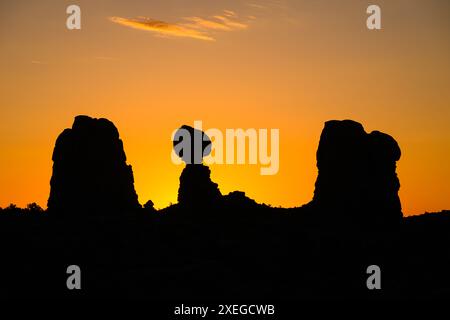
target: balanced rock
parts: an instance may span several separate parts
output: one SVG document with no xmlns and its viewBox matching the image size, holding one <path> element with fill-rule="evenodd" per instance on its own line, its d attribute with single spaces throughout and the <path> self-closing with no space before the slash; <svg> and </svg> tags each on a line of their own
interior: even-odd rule
<svg viewBox="0 0 450 320">
<path fill-rule="evenodd" d="M 178 193 L 178 202 L 181 206 L 198 208 L 211 205 L 217 202 L 221 198 L 221 194 L 216 183 L 212 182 L 210 175 L 210 169 L 206 166 L 202 164 L 203 157 L 207 156 L 211 151 L 211 140 L 204 132 L 186 125 L 181 126 L 174 135 L 173 145 L 175 153 L 186 163 L 186 167 L 184 168 L 180 177 L 180 183 Z"/>
</svg>

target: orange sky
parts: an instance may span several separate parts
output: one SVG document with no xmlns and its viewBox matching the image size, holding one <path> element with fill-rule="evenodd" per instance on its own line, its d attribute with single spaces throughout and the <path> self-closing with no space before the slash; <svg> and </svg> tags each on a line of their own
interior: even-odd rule
<svg viewBox="0 0 450 320">
<path fill-rule="evenodd" d="M 56 137 L 63 129 L 71 126 L 75 115 L 82 114 L 111 119 L 120 131 L 129 163 L 133 166 L 136 188 L 141 204 L 150 199 L 160 208 L 176 200 L 178 180 L 182 167 L 172 164 L 170 156 L 172 131 L 183 124 L 193 125 L 194 120 L 203 120 L 203 128 L 278 128 L 280 132 L 280 170 L 276 176 L 261 176 L 258 165 L 212 165 L 212 178 L 224 193 L 240 189 L 257 201 L 279 206 L 296 206 L 308 202 L 312 197 L 316 175 L 315 156 L 321 130 L 326 120 L 350 118 L 362 123 L 367 131 L 378 130 L 391 134 L 401 146 L 402 157 L 398 164 L 402 205 L 406 215 L 450 208 L 450 148 L 450 9 L 450 2 L 410 0 L 384 1 L 187 1 L 15 1 L 0 3 L 0 147 L 0 207 L 15 203 L 21 206 L 34 201 L 45 207 L 49 191 L 52 151 Z M 365 25 L 366 7 L 373 2 L 381 6 L 383 31 L 368 31 Z M 81 8 L 82 30 L 66 30 L 66 6 L 77 3 Z"/>
</svg>

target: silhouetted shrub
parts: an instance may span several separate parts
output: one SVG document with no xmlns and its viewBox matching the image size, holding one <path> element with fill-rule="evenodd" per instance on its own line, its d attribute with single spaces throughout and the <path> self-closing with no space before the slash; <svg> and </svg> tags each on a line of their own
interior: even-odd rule
<svg viewBox="0 0 450 320">
<path fill-rule="evenodd" d="M 44 212 L 44 209 L 37 204 L 38 203 L 33 202 L 33 203 L 28 204 L 26 208 L 27 211 L 34 213 L 40 213 Z"/>
<path fill-rule="evenodd" d="M 149 200 L 144 204 L 144 206 L 143 207 L 146 212 L 156 212 L 156 208 L 155 210 L 153 201 Z"/>
</svg>

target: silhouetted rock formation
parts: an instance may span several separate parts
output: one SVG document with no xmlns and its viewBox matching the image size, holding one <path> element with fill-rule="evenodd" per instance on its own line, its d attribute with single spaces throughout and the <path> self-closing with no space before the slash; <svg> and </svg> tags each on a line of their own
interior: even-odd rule
<svg viewBox="0 0 450 320">
<path fill-rule="evenodd" d="M 53 174 L 51 180 L 51 190 L 48 205 L 48 210 L 73 210 L 88 211 L 95 210 L 124 211 L 140 208 L 137 195 L 134 188 L 134 180 L 131 166 L 126 164 L 126 157 L 122 142 L 119 138 L 119 134 L 114 124 L 106 119 L 94 119 L 87 116 L 77 116 L 71 129 L 66 129 L 61 133 L 56 142 L 52 158 L 53 162 Z"/>
<path fill-rule="evenodd" d="M 187 164 L 201 164 L 203 157 L 207 156 L 211 151 L 211 140 L 203 131 L 195 129 L 189 126 L 185 125 L 178 129 L 174 136 L 173 145 L 175 153 Z M 195 148 L 198 147 L 198 150 Z"/>
<path fill-rule="evenodd" d="M 224 196 L 224 201 L 228 203 L 230 203 L 234 205 L 244 207 L 257 206 L 258 204 L 252 199 L 246 196 L 245 192 L 241 191 L 233 191 L 228 194 Z"/>
<path fill-rule="evenodd" d="M 276 301 L 283 303 L 283 314 L 289 314 L 284 306 L 291 304 L 297 312 L 299 300 L 334 299 L 368 300 L 373 301 L 400 299 L 450 299 L 450 211 L 403 218 L 397 193 L 399 185 L 395 172 L 395 162 L 400 158 L 400 150 L 392 138 L 379 132 L 365 133 L 361 125 L 352 121 L 327 121 L 321 138 L 317 156 L 319 171 L 314 200 L 307 206 L 285 209 L 259 204 L 237 190 L 222 197 L 216 184 L 211 181 L 209 168 L 201 164 L 188 164 L 180 177 L 179 203 L 157 211 L 150 199 L 141 210 L 130 213 L 128 209 L 138 206 L 133 186 L 131 168 L 126 165 L 122 144 L 116 129 L 109 121 L 77 117 L 72 129 L 65 130 L 58 139 L 54 153 L 54 170 L 49 208 L 79 209 L 75 213 L 97 217 L 93 219 L 76 219 L 75 215 L 46 214 L 35 202 L 22 209 L 13 204 L 0 210 L 0 250 L 2 254 L 0 299 L 22 298 L 86 299 L 99 298 L 152 299 L 151 305 L 158 303 L 163 309 L 162 318 L 167 317 L 168 305 L 185 301 L 202 304 L 207 302 L 234 300 L 259 302 Z M 69 290 L 66 286 L 68 264 L 80 265 L 82 290 Z M 370 290 L 366 285 L 369 275 L 365 272 L 372 263 L 380 267 L 382 290 Z M 368 226 L 391 225 L 398 219 L 403 221 L 400 228 L 368 228 Z M 121 208 L 124 215 L 117 214 L 111 220 L 103 216 Z"/>
<path fill-rule="evenodd" d="M 367 134 L 361 124 L 350 120 L 339 121 L 335 120 L 326 122 L 320 138 L 317 156 L 318 175 L 315 186 L 314 198 L 311 204 L 313 208 L 318 209 L 320 213 L 326 220 L 334 222 L 372 224 L 370 225 L 389 224 L 401 221 L 402 216 L 400 200 L 398 196 L 398 192 L 400 185 L 396 173 L 396 161 L 399 160 L 401 154 L 399 146 L 391 136 L 377 131 Z"/>
<path fill-rule="evenodd" d="M 203 157 L 208 155 L 211 151 L 211 139 L 202 131 L 198 130 L 184 124 L 174 135 L 173 144 L 174 152 L 187 164 L 180 177 L 180 183 L 178 193 L 178 203 L 182 206 L 186 207 L 199 208 L 211 205 L 215 203 L 220 199 L 221 195 L 217 184 L 211 181 L 210 174 L 210 169 L 206 166 L 202 164 Z"/>
<path fill-rule="evenodd" d="M 188 207 L 203 207 L 215 203 L 220 199 L 221 195 L 217 184 L 211 181 L 210 174 L 210 170 L 207 166 L 200 164 L 193 164 L 189 165 L 186 165 L 180 177 L 180 184 L 178 192 L 178 201 L 180 205 Z"/>
</svg>

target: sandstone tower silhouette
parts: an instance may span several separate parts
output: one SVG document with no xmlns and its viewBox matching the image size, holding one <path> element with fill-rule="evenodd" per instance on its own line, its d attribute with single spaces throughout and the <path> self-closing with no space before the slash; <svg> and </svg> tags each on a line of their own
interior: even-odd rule
<svg viewBox="0 0 450 320">
<path fill-rule="evenodd" d="M 119 137 L 119 132 L 112 122 L 106 119 L 95 119 L 84 115 L 76 116 L 71 129 L 65 129 L 59 136 L 56 142 L 52 158 L 53 162 L 53 173 L 51 179 L 51 189 L 48 201 L 48 209 L 62 211 L 77 211 L 81 214 L 85 211 L 102 212 L 100 211 L 116 212 L 136 209 L 141 207 L 134 187 L 134 181 L 132 167 L 126 163 L 126 158 L 122 141 Z"/>
<path fill-rule="evenodd" d="M 360 123 L 350 120 L 333 120 L 325 123 L 320 139 L 317 155 L 318 176 L 315 185 L 314 197 L 310 205 L 322 213 L 325 219 L 331 222 L 383 224 L 390 224 L 400 222 L 402 217 L 401 205 L 398 193 L 400 185 L 396 172 L 396 161 L 400 160 L 401 152 L 396 141 L 390 136 L 375 130 L 368 135 Z"/>
</svg>

